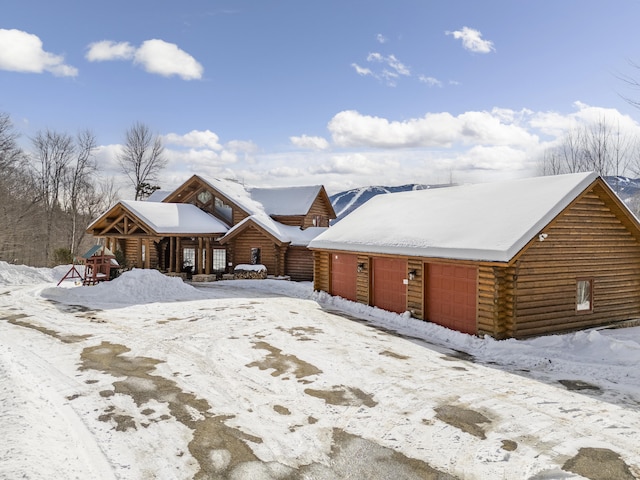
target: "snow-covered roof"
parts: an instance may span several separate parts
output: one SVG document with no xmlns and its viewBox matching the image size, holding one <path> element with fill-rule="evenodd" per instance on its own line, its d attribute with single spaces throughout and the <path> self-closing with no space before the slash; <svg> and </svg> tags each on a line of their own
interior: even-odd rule
<svg viewBox="0 0 640 480">
<path fill-rule="evenodd" d="M 168 196 L 172 193 L 172 191 L 162 190 L 155 190 L 146 200 L 146 201 L 153 202 L 161 202 Z"/>
<path fill-rule="evenodd" d="M 309 248 L 473 260 L 507 262 L 598 177 L 594 172 L 541 177 L 495 183 L 470 185 L 380 195 L 373 198 L 310 243 Z"/>
<path fill-rule="evenodd" d="M 250 215 L 259 214 L 267 214 L 261 204 L 252 198 L 250 194 L 247 190 L 244 185 L 235 181 L 226 179 L 207 179 L 200 177 L 199 178 L 213 189 L 219 192 L 244 210 Z"/>
<path fill-rule="evenodd" d="M 303 229 L 297 226 L 286 225 L 276 221 L 267 215 L 253 215 L 244 219 L 240 222 L 232 227 L 220 240 L 224 241 L 225 237 L 231 236 L 235 232 L 243 228 L 248 223 L 253 222 L 278 240 L 283 243 L 289 243 L 293 246 L 307 246 L 309 242 L 327 229 L 327 227 L 311 227 Z"/>
<path fill-rule="evenodd" d="M 282 233 L 286 235 L 289 239 L 291 246 L 306 246 L 319 235 L 328 229 L 328 227 L 309 227 L 305 229 L 302 229 L 298 227 L 279 224 L 279 227 Z"/>
<path fill-rule="evenodd" d="M 249 189 L 249 193 L 252 199 L 260 203 L 268 215 L 303 215 L 307 214 L 322 187 L 319 184 L 314 186 L 287 187 L 277 188 L 253 188 Z"/>
<path fill-rule="evenodd" d="M 158 234 L 203 233 L 224 233 L 228 231 L 229 227 L 215 217 L 201 210 L 193 204 L 164 203 L 156 202 L 122 200 L 121 204 L 144 222 Z"/>
</svg>

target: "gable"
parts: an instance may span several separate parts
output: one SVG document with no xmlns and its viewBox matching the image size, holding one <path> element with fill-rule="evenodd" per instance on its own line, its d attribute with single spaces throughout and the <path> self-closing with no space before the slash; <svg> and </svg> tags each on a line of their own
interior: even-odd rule
<svg viewBox="0 0 640 480">
<path fill-rule="evenodd" d="M 170 204 L 158 202 L 130 201 L 121 201 L 88 227 L 88 231 L 98 236 L 109 235 L 158 235 L 223 234 L 228 231 L 228 226 L 213 216 L 203 211 L 191 204 Z"/>
<path fill-rule="evenodd" d="M 196 174 L 163 199 L 163 203 L 190 203 L 205 211 L 210 213 L 230 224 L 234 224 L 252 214 L 259 207 L 252 202 L 243 186 L 235 182 L 227 180 L 206 180 L 197 175 Z"/>
<path fill-rule="evenodd" d="M 118 203 L 93 222 L 87 228 L 87 232 L 97 237 L 111 235 L 154 235 L 156 232 L 140 218 L 121 204 L 123 203 Z"/>
<path fill-rule="evenodd" d="M 279 246 L 280 246 L 289 242 L 281 237 L 281 232 L 273 231 L 260 224 L 254 217 L 248 217 L 232 229 L 224 236 L 219 241 L 222 245 L 234 239 L 238 238 L 251 231 L 259 232 L 260 235 L 269 239 L 270 241 Z"/>
<path fill-rule="evenodd" d="M 308 213 L 313 216 L 314 215 L 318 215 L 325 216 L 330 220 L 338 218 L 332 205 L 329 197 L 324 188 L 322 186 L 319 192 L 310 208 Z"/>
</svg>

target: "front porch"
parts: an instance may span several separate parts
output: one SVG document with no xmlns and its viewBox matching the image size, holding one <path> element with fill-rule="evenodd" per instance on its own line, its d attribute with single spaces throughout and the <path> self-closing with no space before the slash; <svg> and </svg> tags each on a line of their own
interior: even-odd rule
<svg viewBox="0 0 640 480">
<path fill-rule="evenodd" d="M 220 245 L 213 237 L 190 237 L 174 236 L 162 237 L 141 235 L 134 237 L 125 237 L 109 236 L 105 237 L 105 246 L 114 252 L 118 252 L 126 259 L 122 267 L 129 268 L 153 268 L 169 274 L 185 274 L 186 278 L 196 275 L 222 275 L 228 271 L 227 248 Z"/>
</svg>

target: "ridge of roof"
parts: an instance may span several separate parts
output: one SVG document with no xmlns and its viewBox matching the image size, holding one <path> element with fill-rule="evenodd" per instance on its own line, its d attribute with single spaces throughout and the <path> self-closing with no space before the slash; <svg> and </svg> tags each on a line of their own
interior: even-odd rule
<svg viewBox="0 0 640 480">
<path fill-rule="evenodd" d="M 537 234 L 581 193 L 599 177 L 596 173 L 589 172 L 480 184 L 466 185 L 379 195 L 371 199 L 310 243 L 309 248 L 434 257 L 467 260 L 508 262 Z"/>
</svg>

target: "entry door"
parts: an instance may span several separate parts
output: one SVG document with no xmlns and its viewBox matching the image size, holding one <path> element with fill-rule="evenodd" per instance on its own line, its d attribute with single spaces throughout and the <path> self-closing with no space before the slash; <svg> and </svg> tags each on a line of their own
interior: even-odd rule
<svg viewBox="0 0 640 480">
<path fill-rule="evenodd" d="M 356 301 L 357 287 L 357 255 L 345 254 L 332 254 L 331 259 L 331 294 L 349 300 Z"/>
<path fill-rule="evenodd" d="M 379 257 L 373 257 L 373 269 L 372 288 L 373 292 L 372 305 L 382 309 L 398 313 L 403 313 L 406 311 L 407 295 L 407 263 L 406 259 L 402 259 Z"/>
<path fill-rule="evenodd" d="M 473 267 L 448 264 L 427 264 L 424 269 L 427 273 L 427 280 L 425 288 L 425 311 L 427 320 L 457 331 L 473 334 L 477 333 L 476 307 L 477 301 L 477 268 Z"/>
</svg>

